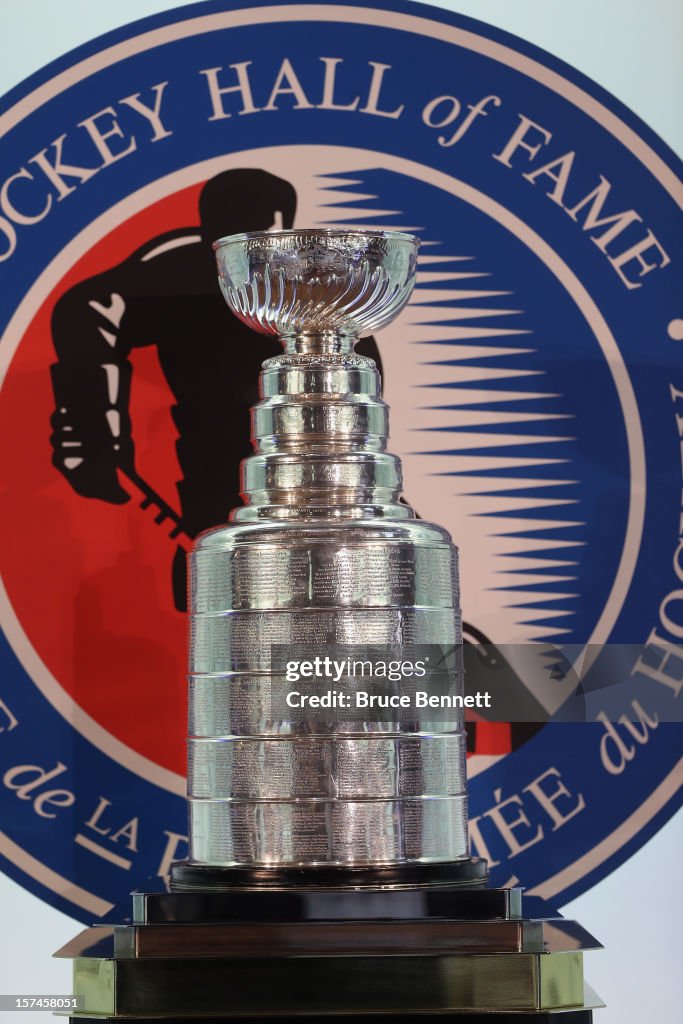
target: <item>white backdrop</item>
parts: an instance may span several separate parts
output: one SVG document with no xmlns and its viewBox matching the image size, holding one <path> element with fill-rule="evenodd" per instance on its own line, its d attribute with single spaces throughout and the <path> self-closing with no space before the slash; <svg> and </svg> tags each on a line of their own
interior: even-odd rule
<svg viewBox="0 0 683 1024">
<path fill-rule="evenodd" d="M 508 30 L 560 57 L 604 86 L 644 119 L 678 153 L 683 155 L 683 63 L 680 59 L 680 41 L 683 36 L 683 2 L 677 0 L 570 0 L 444 0 L 437 4 Z M 683 811 L 628 862 L 593 889 L 563 909 L 567 916 L 576 917 L 605 944 L 606 951 L 586 956 L 586 976 L 609 1005 L 597 1017 L 596 1024 L 681 1024 L 683 1001 L 683 978 L 680 968 L 680 915 L 683 911 L 679 879 L 683 846 Z M 113 5 L 86 0 L 3 0 L 2 59 L 0 66 L 0 95 L 54 58 L 93 37 L 138 18 L 179 6 L 164 0 L 119 0 Z M 49 960 L 52 952 L 74 935 L 80 926 L 0 875 L 0 993 L 70 993 L 69 963 Z M 46 1024 L 49 1015 L 27 1012 L 4 1017 L 26 1024 Z"/>
</svg>

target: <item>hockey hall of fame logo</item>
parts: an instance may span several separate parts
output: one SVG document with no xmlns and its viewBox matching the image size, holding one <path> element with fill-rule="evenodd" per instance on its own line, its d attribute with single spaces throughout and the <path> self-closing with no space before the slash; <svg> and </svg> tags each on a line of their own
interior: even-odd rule
<svg viewBox="0 0 683 1024">
<path fill-rule="evenodd" d="M 184 788 L 185 553 L 195 534 L 224 520 L 238 496 L 238 462 L 248 451 L 248 407 L 255 401 L 259 366 L 276 348 L 235 321 L 217 291 L 210 242 L 220 235 L 275 226 L 354 225 L 416 231 L 422 240 L 417 289 L 402 317 L 364 348 L 379 357 L 392 416 L 391 449 L 403 458 L 406 496 L 422 516 L 448 526 L 460 548 L 467 638 L 501 644 L 640 644 L 627 673 L 648 687 L 608 716 L 596 705 L 589 724 L 469 724 L 472 850 L 490 859 L 493 884 L 519 882 L 559 906 L 617 866 L 659 828 L 679 805 L 681 727 L 672 720 L 683 676 L 683 545 L 681 538 L 681 440 L 683 417 L 680 183 L 677 160 L 653 133 L 600 88 L 546 54 L 489 27 L 430 7 L 404 3 L 284 4 L 255 1 L 253 5 L 193 4 L 118 30 L 52 64 L 7 95 L 1 111 L 0 234 L 2 497 L 2 673 L 0 679 L 0 854 L 5 872 L 65 912 L 92 921 L 187 851 Z"/>
</svg>

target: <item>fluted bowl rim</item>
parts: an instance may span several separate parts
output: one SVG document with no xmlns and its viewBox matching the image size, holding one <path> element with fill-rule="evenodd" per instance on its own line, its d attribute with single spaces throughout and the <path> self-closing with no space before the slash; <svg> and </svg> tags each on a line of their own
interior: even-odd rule
<svg viewBox="0 0 683 1024">
<path fill-rule="evenodd" d="M 409 242 L 419 248 L 420 242 L 419 237 L 413 233 L 390 230 L 381 230 L 373 229 L 369 230 L 330 228 L 296 228 L 242 232 L 222 237 L 216 240 L 212 244 L 214 251 L 230 245 L 242 242 L 261 239 L 297 237 L 312 238 L 323 236 L 332 238 L 383 239 Z"/>
</svg>

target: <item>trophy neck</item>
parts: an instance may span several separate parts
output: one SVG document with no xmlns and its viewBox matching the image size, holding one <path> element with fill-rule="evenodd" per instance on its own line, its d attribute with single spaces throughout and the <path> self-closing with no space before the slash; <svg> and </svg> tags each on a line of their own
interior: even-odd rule
<svg viewBox="0 0 683 1024">
<path fill-rule="evenodd" d="M 260 376 L 260 401 L 251 409 L 253 454 L 242 462 L 242 494 L 246 505 L 232 512 L 233 521 L 263 519 L 414 518 L 414 511 L 400 499 L 402 483 L 400 459 L 386 451 L 388 430 L 388 408 L 382 400 L 380 376 L 374 361 L 350 352 L 355 338 L 327 332 L 322 334 L 291 335 L 284 355 L 265 361 Z"/>
<path fill-rule="evenodd" d="M 280 335 L 287 354 L 299 354 L 324 356 L 329 355 L 350 354 L 359 339 L 356 335 L 330 330 L 316 332 L 303 332 Z"/>
</svg>

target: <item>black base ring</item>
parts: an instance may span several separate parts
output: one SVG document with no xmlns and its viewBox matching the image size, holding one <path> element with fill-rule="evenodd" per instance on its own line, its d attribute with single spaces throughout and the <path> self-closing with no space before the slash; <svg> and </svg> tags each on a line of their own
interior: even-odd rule
<svg viewBox="0 0 683 1024">
<path fill-rule="evenodd" d="M 327 866 L 302 868 L 286 867 L 226 867 L 202 865 L 187 861 L 174 863 L 171 868 L 170 885 L 172 891 L 221 890 L 232 889 L 282 890 L 303 889 L 354 889 L 417 888 L 431 886 L 454 886 L 485 887 L 488 877 L 487 862 L 479 858 L 469 858 L 447 863 L 388 865 L 354 867 L 348 866 Z"/>
</svg>

